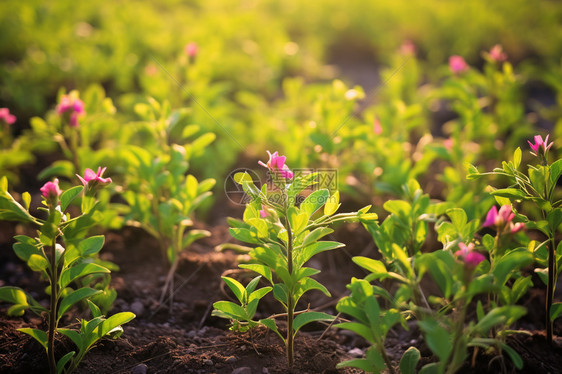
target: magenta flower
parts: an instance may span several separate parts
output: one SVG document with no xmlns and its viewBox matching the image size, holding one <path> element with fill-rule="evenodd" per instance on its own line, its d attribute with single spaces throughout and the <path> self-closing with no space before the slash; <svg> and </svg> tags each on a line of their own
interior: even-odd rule
<svg viewBox="0 0 562 374">
<path fill-rule="evenodd" d="M 277 151 L 272 154 L 268 151 L 269 159 L 267 164 L 261 161 L 257 163 L 267 168 L 273 172 L 277 172 L 284 178 L 288 179 L 292 179 L 294 175 L 287 165 L 285 165 L 286 157 L 284 156 L 279 156 Z"/>
<path fill-rule="evenodd" d="M 380 135 L 381 134 L 383 130 L 380 121 L 379 122 L 378 118 L 375 118 L 373 122 L 373 130 L 376 135 Z"/>
<path fill-rule="evenodd" d="M 470 243 L 468 246 L 463 243 L 459 243 L 459 251 L 455 252 L 455 256 L 462 260 L 467 266 L 472 268 L 477 266 L 481 262 L 486 259 L 483 255 L 476 251 L 474 251 L 474 243 Z"/>
<path fill-rule="evenodd" d="M 194 42 L 189 42 L 185 47 L 185 52 L 190 58 L 194 58 L 197 54 L 198 50 L 198 47 L 196 43 Z"/>
<path fill-rule="evenodd" d="M 405 56 L 408 56 L 415 55 L 416 51 L 416 47 L 414 43 L 410 40 L 405 40 L 400 47 L 400 53 Z"/>
<path fill-rule="evenodd" d="M 9 125 L 13 124 L 16 120 L 16 117 L 10 113 L 8 108 L 0 108 L 0 121 L 4 121 L 5 123 Z"/>
<path fill-rule="evenodd" d="M 61 194 L 62 192 L 59 186 L 59 183 L 58 179 L 54 179 L 54 181 L 45 183 L 45 185 L 39 189 L 42 193 L 42 196 L 46 198 L 48 200 L 54 200 L 56 201 Z"/>
<path fill-rule="evenodd" d="M 490 58 L 494 61 L 498 62 L 502 62 L 506 60 L 507 59 L 507 55 L 503 50 L 502 46 L 499 44 L 495 44 L 492 48 L 489 53 Z"/>
<path fill-rule="evenodd" d="M 485 227 L 489 227 L 494 226 L 499 227 L 503 226 L 511 221 L 515 216 L 515 215 L 512 211 L 511 205 L 503 205 L 498 212 L 498 211 L 495 205 L 490 209 L 482 226 Z"/>
<path fill-rule="evenodd" d="M 98 183 L 104 185 L 112 182 L 111 178 L 101 178 L 107 167 L 102 168 L 98 166 L 98 170 L 96 174 L 92 169 L 86 168 L 83 179 L 80 175 L 77 175 L 80 180 L 85 187 L 90 185 L 93 186 L 97 185 Z"/>
<path fill-rule="evenodd" d="M 534 137 L 534 144 L 529 141 L 528 142 L 535 155 L 538 155 L 538 152 L 541 146 L 545 154 L 553 144 L 553 141 L 549 145 L 548 143 L 549 136 L 548 134 L 543 142 L 542 136 L 538 135 L 537 135 L 535 136 Z"/>
<path fill-rule="evenodd" d="M 514 234 L 524 229 L 525 228 L 525 224 L 522 222 L 521 222 L 513 224 L 511 223 L 510 227 L 510 231 L 513 235 Z"/>
<path fill-rule="evenodd" d="M 265 218 L 270 215 L 265 207 L 262 204 L 262 208 L 259 212 L 259 213 L 261 217 L 261 218 Z"/>
<path fill-rule="evenodd" d="M 449 58 L 449 65 L 450 69 L 453 74 L 458 74 L 465 71 L 469 69 L 469 67 L 462 56 L 454 55 Z"/>
<path fill-rule="evenodd" d="M 464 259 L 465 264 L 469 266 L 470 267 L 475 267 L 483 261 L 485 260 L 485 256 L 480 253 L 475 251 L 472 251 L 465 256 Z"/>
<path fill-rule="evenodd" d="M 59 103 L 56 108 L 57 114 L 62 115 L 65 113 L 69 113 L 69 123 L 71 127 L 78 127 L 79 123 L 78 124 L 79 117 L 85 114 L 84 103 L 80 99 L 73 95 L 63 95 Z"/>
</svg>

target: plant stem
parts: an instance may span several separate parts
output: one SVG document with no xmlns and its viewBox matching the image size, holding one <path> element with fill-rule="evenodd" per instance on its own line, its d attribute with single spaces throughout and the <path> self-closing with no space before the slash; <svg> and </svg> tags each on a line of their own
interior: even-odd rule
<svg viewBox="0 0 562 374">
<path fill-rule="evenodd" d="M 294 311 L 292 285 L 287 290 L 287 335 L 286 342 L 287 358 L 290 371 L 291 371 L 294 363 L 294 340 L 293 327 Z M 286 226 L 288 235 L 287 246 L 287 250 L 288 272 L 290 276 L 292 276 L 293 270 L 293 258 L 292 254 L 293 248 L 293 240 L 292 233 L 288 217 L 286 219 Z"/>
<path fill-rule="evenodd" d="M 556 273 L 555 262 L 555 252 L 554 233 L 550 236 L 550 241 L 548 247 L 549 252 L 548 263 L 548 279 L 547 290 L 546 313 L 545 318 L 547 337 L 547 342 L 552 345 L 553 333 L 553 324 L 550 317 L 552 302 L 553 304 L 553 299 L 555 284 Z"/>
<path fill-rule="evenodd" d="M 57 287 L 58 273 L 58 267 L 56 259 L 56 239 L 53 239 L 51 250 L 51 257 L 50 261 L 51 273 L 51 277 L 50 281 L 51 289 L 50 305 L 49 320 L 48 343 L 47 350 L 50 370 L 51 374 L 56 373 L 56 364 L 54 348 L 54 337 L 56 329 L 56 325 L 58 310 L 57 306 L 58 300 L 58 291 Z"/>
</svg>

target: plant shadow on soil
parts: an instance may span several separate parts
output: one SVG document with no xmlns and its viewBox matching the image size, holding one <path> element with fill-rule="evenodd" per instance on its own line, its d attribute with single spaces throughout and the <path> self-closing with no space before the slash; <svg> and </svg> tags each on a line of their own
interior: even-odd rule
<svg viewBox="0 0 562 374">
<path fill-rule="evenodd" d="M 283 344 L 276 335 L 263 329 L 241 334 L 229 331 L 225 320 L 211 316 L 213 302 L 231 297 L 221 285 L 220 275 L 237 268 L 238 255 L 230 251 L 217 252 L 214 246 L 231 240 L 225 223 L 216 220 L 214 227 L 199 226 L 213 232 L 211 237 L 194 243 L 188 252 L 184 252 L 175 279 L 175 291 L 173 311 L 158 301 L 167 270 L 161 261 L 156 241 L 138 229 L 128 228 L 107 234 L 102 258 L 116 263 L 121 270 L 112 274 L 112 282 L 119 295 L 111 312 L 134 311 L 138 317 L 124 327 L 125 332 L 120 339 L 101 341 L 87 356 L 78 369 L 79 373 L 269 373 L 288 373 Z M 336 301 L 346 294 L 345 286 L 353 276 L 362 278 L 365 274 L 350 260 L 352 256 L 378 256 L 369 236 L 360 225 L 347 225 L 339 228 L 332 239 L 348 244 L 344 249 L 319 255 L 311 265 L 322 270 L 317 279 L 333 293 L 331 298 L 314 291 L 299 304 L 300 309 L 315 308 L 334 315 Z M 295 373 L 359 373 L 363 371 L 352 369 L 336 369 L 337 363 L 361 355 L 369 345 L 365 340 L 349 332 L 327 327 L 323 324 L 311 324 L 297 336 Z M 22 327 L 37 327 L 45 329 L 45 322 L 28 312 L 23 318 L 6 317 L 7 304 L 0 307 L 0 372 L 21 373 L 43 373 L 48 371 L 45 351 L 31 338 L 15 330 Z M 523 303 L 530 310 L 517 327 L 535 332 L 531 336 L 522 335 L 510 338 L 509 342 L 521 355 L 525 363 L 524 373 L 562 373 L 562 341 L 558 338 L 552 348 L 547 345 L 542 330 L 542 306 L 544 302 L 544 288 L 533 288 Z M 6 223 L 0 230 L 0 285 L 15 285 L 30 291 L 41 303 L 48 304 L 41 280 L 16 257 L 11 248 L 17 225 Z M 418 331 L 412 323 L 408 331 L 401 329 L 391 331 L 386 341 L 387 350 L 397 369 L 401 355 L 409 346 L 416 346 L 422 353 L 421 363 L 430 362 L 431 352 L 423 343 Z M 503 362 L 481 352 L 473 359 L 472 352 L 461 372 L 498 373 Z M 259 306 L 258 319 L 280 312 L 278 303 L 268 295 Z M 58 358 L 73 348 L 72 342 L 60 339 Z M 229 274 L 245 282 L 253 275 L 235 270 Z M 75 310 L 75 314 L 63 323 L 72 323 L 82 316 Z M 510 360 L 504 359 L 506 368 L 511 371 Z M 561 335 L 560 323 L 554 331 Z M 280 321 L 280 330 L 284 331 L 284 323 Z"/>
</svg>

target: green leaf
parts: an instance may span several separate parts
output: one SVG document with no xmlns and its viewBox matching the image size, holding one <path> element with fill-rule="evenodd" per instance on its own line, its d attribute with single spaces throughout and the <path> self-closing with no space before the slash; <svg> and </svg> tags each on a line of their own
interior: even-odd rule
<svg viewBox="0 0 562 374">
<path fill-rule="evenodd" d="M 273 287 L 273 294 L 275 298 L 276 299 L 285 305 L 287 305 L 288 301 L 288 293 L 285 285 L 281 284 L 275 284 Z"/>
<path fill-rule="evenodd" d="M 495 239 L 489 234 L 485 234 L 483 238 L 482 239 L 482 243 L 485 249 L 489 252 L 490 252 L 493 250 L 495 243 Z"/>
<path fill-rule="evenodd" d="M 29 308 L 27 299 L 27 295 L 24 291 L 19 288 L 15 287 L 11 287 L 0 287 L 0 300 L 13 304 L 18 307 L 10 310 L 8 314 L 14 316 L 20 316 L 24 314 L 25 310 Z"/>
<path fill-rule="evenodd" d="M 513 348 L 502 342 L 500 342 L 500 344 L 503 350 L 507 353 L 514 365 L 518 370 L 522 369 L 524 364 L 522 359 L 520 356 Z"/>
<path fill-rule="evenodd" d="M 259 244 L 260 240 L 258 238 L 257 232 L 255 232 L 245 228 L 229 228 L 229 232 L 234 238 L 243 242 L 254 244 Z"/>
<path fill-rule="evenodd" d="M 90 256 L 95 254 L 100 251 L 104 244 L 105 239 L 103 235 L 98 235 L 100 236 L 95 236 L 87 238 L 83 240 L 78 244 L 78 248 L 82 256 Z"/>
<path fill-rule="evenodd" d="M 270 268 L 264 265 L 258 264 L 240 264 L 239 267 L 245 269 L 251 270 L 265 277 L 269 282 L 273 284 L 273 282 L 272 273 Z"/>
<path fill-rule="evenodd" d="M 304 230 L 308 222 L 308 218 L 307 213 L 304 212 L 295 207 L 290 207 L 287 213 L 288 218 L 290 226 L 294 237 L 295 237 Z"/>
<path fill-rule="evenodd" d="M 99 307 L 94 303 L 90 300 L 87 300 L 88 305 L 92 314 L 93 319 L 94 318 L 101 317 L 102 315 L 102 313 Z"/>
<path fill-rule="evenodd" d="M 60 319 L 69 308 L 76 303 L 82 300 L 103 292 L 100 290 L 96 290 L 89 288 L 85 287 L 77 290 L 64 297 L 61 302 L 59 308 L 57 319 Z"/>
<path fill-rule="evenodd" d="M 60 374 L 64 372 L 66 364 L 71 360 L 75 353 L 75 351 L 71 351 L 66 354 L 57 362 L 56 369 L 57 374 Z"/>
<path fill-rule="evenodd" d="M 77 331 L 69 329 L 63 328 L 58 328 L 57 331 L 66 336 L 73 341 L 73 342 L 81 351 L 83 348 L 83 342 L 82 335 Z"/>
<path fill-rule="evenodd" d="M 373 366 L 367 359 L 351 359 L 353 360 L 349 360 L 341 362 L 336 365 L 336 368 L 339 369 L 347 367 L 350 367 L 359 369 L 369 373 L 373 372 L 374 373 L 380 372 L 380 370 L 374 367 Z"/>
<path fill-rule="evenodd" d="M 517 170 L 521 163 L 522 153 L 520 146 L 515 150 L 514 155 L 514 161 L 513 159 L 514 168 Z"/>
<path fill-rule="evenodd" d="M 240 306 L 228 301 L 218 301 L 213 304 L 214 309 L 218 310 L 222 312 L 227 315 L 231 319 L 241 321 L 245 321 L 249 319 L 245 310 Z"/>
<path fill-rule="evenodd" d="M 389 274 L 385 265 L 380 261 L 365 257 L 360 256 L 356 256 L 352 258 L 353 262 L 367 270 L 370 271 L 375 279 L 379 279 L 380 277 L 384 277 Z"/>
<path fill-rule="evenodd" d="M 325 236 L 333 232 L 333 230 L 329 228 L 325 227 L 319 227 L 307 234 L 303 241 L 302 246 L 303 247 L 305 247 L 315 242 Z"/>
<path fill-rule="evenodd" d="M 52 165 L 41 171 L 37 177 L 37 179 L 42 180 L 47 179 L 54 176 L 72 178 L 75 173 L 75 169 L 73 163 L 69 161 L 65 160 L 57 160 Z"/>
<path fill-rule="evenodd" d="M 421 356 L 419 350 L 414 347 L 410 347 L 404 353 L 400 361 L 399 365 L 401 374 L 415 374 L 417 370 L 415 370 L 418 362 Z"/>
<path fill-rule="evenodd" d="M 190 230 L 185 236 L 183 239 L 182 244 L 182 248 L 188 248 L 194 241 L 211 236 L 210 232 L 206 230 Z"/>
<path fill-rule="evenodd" d="M 341 204 L 339 204 L 339 191 L 335 191 L 328 199 L 324 207 L 324 215 L 329 216 L 333 215 L 338 209 Z"/>
<path fill-rule="evenodd" d="M 101 323 L 94 332 L 100 337 L 104 337 L 113 333 L 116 329 L 124 324 L 129 322 L 136 317 L 134 313 L 128 312 L 121 312 L 113 315 L 108 318 Z"/>
<path fill-rule="evenodd" d="M 60 197 L 61 211 L 63 211 L 64 212 L 72 201 L 77 196 L 83 191 L 84 187 L 82 186 L 75 186 L 63 192 Z"/>
<path fill-rule="evenodd" d="M 313 322 L 320 321 L 334 321 L 335 317 L 325 313 L 319 312 L 306 312 L 300 314 L 296 316 L 293 322 L 293 327 L 294 335 L 305 325 Z"/>
<path fill-rule="evenodd" d="M 549 212 L 547 216 L 547 220 L 549 224 L 549 226 L 552 232 L 555 232 L 558 228 L 562 222 L 562 208 L 555 208 Z"/>
<path fill-rule="evenodd" d="M 498 189 L 490 193 L 494 196 L 506 197 L 507 198 L 517 200 L 525 200 L 527 199 L 527 195 L 522 191 L 514 188 L 507 188 L 503 189 Z"/>
<path fill-rule="evenodd" d="M 61 289 L 63 289 L 76 279 L 88 275 L 96 273 L 110 273 L 110 270 L 104 267 L 94 263 L 82 263 L 75 266 L 66 269 L 62 271 L 60 276 L 59 283 Z"/>
<path fill-rule="evenodd" d="M 245 289 L 241 283 L 234 279 L 229 277 L 224 276 L 220 278 L 228 285 L 228 286 L 232 291 L 240 303 L 243 304 L 245 303 L 245 299 L 247 298 Z"/>
<path fill-rule="evenodd" d="M 36 271 L 38 272 L 43 271 L 49 267 L 49 261 L 41 254 L 32 254 L 27 262 L 27 263 L 31 270 Z"/>
<path fill-rule="evenodd" d="M 343 247 L 345 245 L 339 242 L 329 241 L 320 241 L 322 242 L 317 242 L 299 250 L 296 255 L 295 263 L 300 265 L 296 266 L 299 267 L 305 263 L 318 253 Z"/>
<path fill-rule="evenodd" d="M 467 223 L 467 217 L 466 213 L 463 209 L 459 208 L 455 208 L 447 210 L 446 214 L 450 217 L 452 223 L 457 230 L 459 232 L 463 232 L 462 231 L 464 227 Z"/>
<path fill-rule="evenodd" d="M 22 200 L 24 204 L 24 207 L 29 211 L 31 200 L 31 196 L 29 192 L 25 192 L 23 193 L 22 194 Z"/>
<path fill-rule="evenodd" d="M 481 335 L 486 336 L 492 327 L 496 326 L 500 324 L 506 324 L 508 325 L 514 322 L 521 317 L 526 314 L 526 309 L 521 306 L 504 306 L 502 307 L 494 308 L 485 316 L 474 326 L 474 330 L 478 331 Z"/>
<path fill-rule="evenodd" d="M 502 285 L 506 283 L 509 278 L 510 274 L 526 266 L 531 264 L 533 261 L 533 257 L 531 253 L 524 248 L 519 249 L 521 250 L 513 250 L 509 252 L 497 261 L 495 261 L 492 271 L 496 279 L 498 285 Z"/>
<path fill-rule="evenodd" d="M 335 327 L 352 331 L 356 333 L 364 338 L 371 343 L 374 344 L 376 341 L 375 337 L 373 336 L 373 332 L 366 326 L 360 323 L 354 322 L 344 322 L 339 324 L 335 325 Z"/>
<path fill-rule="evenodd" d="M 34 245 L 32 244 L 19 242 L 13 245 L 13 249 L 17 256 L 22 260 L 26 262 L 28 262 L 31 256 L 34 255 L 42 255 L 42 254 L 41 250 Z"/>
<path fill-rule="evenodd" d="M 426 342 L 427 344 L 434 354 L 438 356 L 441 362 L 446 362 L 452 351 L 452 338 L 448 331 L 444 328 L 435 320 L 428 318 L 422 321 L 418 321 L 421 330 L 425 332 L 426 336 Z"/>
<path fill-rule="evenodd" d="M 556 185 L 558 180 L 562 174 L 562 159 L 559 159 L 550 165 L 550 183 L 551 187 Z"/>
<path fill-rule="evenodd" d="M 301 212 L 304 212 L 307 216 L 309 218 L 329 200 L 330 194 L 327 189 L 323 189 L 312 192 L 301 204 L 300 207 Z"/>
<path fill-rule="evenodd" d="M 47 334 L 47 333 L 41 330 L 30 328 L 19 328 L 21 329 L 17 329 L 17 330 L 26 334 L 32 337 L 36 340 L 42 345 L 45 350 L 47 350 L 48 339 Z"/>
<path fill-rule="evenodd" d="M 550 320 L 553 321 L 557 318 L 562 314 L 562 303 L 553 303 L 551 307 L 550 314 Z"/>
<path fill-rule="evenodd" d="M 285 343 L 286 338 L 282 336 L 279 332 L 275 322 L 273 319 L 263 319 L 259 320 L 259 323 L 265 326 L 276 333 L 282 340 Z"/>
<path fill-rule="evenodd" d="M 431 363 L 422 367 L 422 368 L 419 372 L 419 374 L 437 374 L 441 373 L 440 367 L 439 363 Z"/>
</svg>

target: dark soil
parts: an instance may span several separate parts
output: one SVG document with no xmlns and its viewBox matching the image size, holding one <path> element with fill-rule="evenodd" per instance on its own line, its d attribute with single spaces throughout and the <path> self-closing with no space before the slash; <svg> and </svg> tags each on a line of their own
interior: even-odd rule
<svg viewBox="0 0 562 374">
<path fill-rule="evenodd" d="M 157 242 L 142 231 L 130 228 L 108 233 L 101 257 L 120 265 L 120 271 L 112 273 L 112 282 L 119 295 L 111 312 L 134 311 L 138 317 L 124 327 L 125 332 L 118 340 L 103 340 L 88 354 L 79 368 L 79 373 L 288 373 L 282 341 L 274 334 L 263 329 L 243 334 L 228 331 L 227 321 L 211 316 L 213 302 L 230 298 L 219 278 L 225 271 L 232 277 L 243 279 L 252 275 L 237 269 L 238 254 L 231 251 L 217 252 L 214 247 L 230 240 L 224 216 L 242 216 L 239 207 L 225 205 L 220 203 L 210 212 L 214 227 L 204 227 L 212 232 L 212 237 L 194 243 L 189 252 L 184 252 L 176 275 L 173 310 L 169 310 L 169 303 L 158 303 L 167 270 L 160 257 Z M 322 270 L 317 279 L 333 293 L 331 299 L 316 291 L 305 297 L 299 307 L 303 309 L 309 306 L 334 315 L 336 301 L 347 293 L 345 286 L 353 276 L 364 277 L 364 272 L 352 263 L 351 257 L 358 255 L 378 257 L 370 236 L 358 225 L 341 226 L 332 239 L 347 243 L 346 248 L 319 255 L 311 265 Z M 361 373 L 353 369 L 335 369 L 338 362 L 363 355 L 369 344 L 355 334 L 318 324 L 311 324 L 297 336 L 295 373 Z M 19 373 L 48 373 L 45 351 L 31 338 L 15 330 L 22 327 L 47 327 L 42 319 L 29 313 L 22 318 L 7 317 L 5 313 L 8 306 L 3 303 L 0 307 L 0 372 Z M 537 288 L 531 291 L 524 303 L 531 313 L 521 321 L 522 328 L 534 331 L 531 336 L 521 335 L 509 339 L 510 345 L 520 353 L 525 363 L 523 373 L 562 373 L 562 343 L 558 338 L 552 348 L 547 345 L 542 332 L 541 317 L 545 290 Z M 25 229 L 10 223 L 4 223 L 0 230 L 0 285 L 16 285 L 29 291 L 47 306 L 48 300 L 44 293 L 44 283 L 15 256 L 11 248 L 13 235 Z M 412 345 L 421 350 L 423 363 L 431 362 L 431 352 L 424 345 L 417 327 L 413 323 L 407 332 L 402 329 L 390 332 L 386 342 L 388 351 L 396 370 L 402 353 Z M 479 351 L 471 364 L 472 355 L 461 372 L 498 373 L 502 368 L 502 361 Z M 282 312 L 274 299 L 266 297 L 260 305 L 259 318 Z M 71 341 L 59 340 L 59 357 L 74 348 Z M 76 310 L 75 315 L 65 322 L 71 323 L 81 316 Z M 504 368 L 512 370 L 509 359 L 504 359 Z M 279 327 L 282 332 L 285 325 L 280 319 Z M 559 324 L 555 332 L 561 334 Z"/>
</svg>

